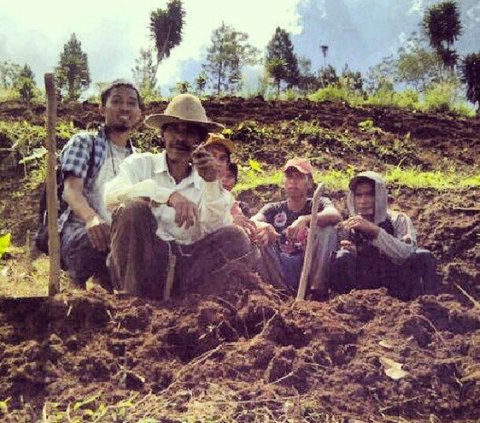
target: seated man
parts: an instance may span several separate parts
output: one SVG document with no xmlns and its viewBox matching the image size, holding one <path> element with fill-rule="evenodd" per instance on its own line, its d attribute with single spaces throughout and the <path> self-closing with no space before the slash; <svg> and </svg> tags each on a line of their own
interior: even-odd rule
<svg viewBox="0 0 480 423">
<path fill-rule="evenodd" d="M 257 224 L 258 229 L 257 242 L 261 249 L 262 257 L 259 270 L 265 281 L 293 292 L 297 291 L 302 268 L 308 228 L 311 218 L 312 199 L 307 197 L 313 186 L 313 169 L 308 159 L 294 158 L 287 161 L 284 167 L 284 186 L 287 199 L 280 202 L 267 204 L 252 218 Z M 315 240 L 312 264 L 308 281 L 310 289 L 317 295 L 324 296 L 326 292 L 326 287 L 329 258 L 336 245 L 336 231 L 334 226 L 341 220 L 341 216 L 329 199 L 321 196 L 317 224 L 319 228 Z"/>
<path fill-rule="evenodd" d="M 236 167 L 231 161 L 231 155 L 234 150 L 234 143 L 220 134 L 211 133 L 205 144 L 205 148 L 214 158 L 217 165 L 217 169 L 223 188 L 230 192 L 233 187 L 233 184 L 229 183 L 228 173 L 231 171 L 232 165 Z M 234 201 L 231 211 L 234 224 L 243 228 L 252 241 L 255 237 L 256 231 L 256 226 L 243 211 L 238 201 Z"/>
<path fill-rule="evenodd" d="M 421 294 L 435 293 L 436 289 L 435 263 L 432 255 L 429 251 L 417 248 L 416 233 L 410 218 L 405 214 L 388 209 L 388 195 L 385 183 L 380 175 L 370 170 L 359 174 L 350 181 L 347 199 L 347 206 L 350 217 L 339 225 L 341 229 L 340 246 L 332 263 L 331 274 L 331 289 L 340 293 L 346 293 L 353 289 L 388 287 L 390 294 L 405 300 L 412 299 Z"/>
<path fill-rule="evenodd" d="M 176 261 L 173 288 L 173 293 L 182 293 L 205 277 L 215 278 L 215 272 L 224 267 L 229 261 L 248 256 L 251 244 L 243 231 L 233 225 L 230 211 L 233 201 L 231 194 L 222 188 L 215 160 L 204 148 L 197 146 L 206 139 L 209 131 L 220 131 L 223 127 L 219 124 L 209 121 L 199 98 L 189 94 L 182 94 L 173 98 L 163 114 L 150 115 L 146 120 L 147 125 L 159 129 L 165 142 L 165 151 L 159 154 L 143 153 L 128 158 L 122 163 L 118 176 L 106 185 L 105 198 L 108 208 L 116 207 L 113 213 L 111 253 L 109 257 L 109 268 L 115 288 L 123 290 L 132 295 L 160 299 L 170 295 L 166 277 L 172 280 L 171 266 Z M 217 272 L 220 284 L 227 281 L 225 273 Z"/>
<path fill-rule="evenodd" d="M 64 177 L 64 186 L 63 197 L 68 206 L 64 213 L 59 216 L 59 225 L 62 263 L 66 268 L 75 286 L 84 288 L 87 280 L 93 275 L 105 288 L 110 289 L 109 273 L 106 266 L 106 259 L 110 244 L 110 231 L 111 215 L 103 205 L 103 186 L 117 174 L 122 161 L 134 151 L 129 139 L 131 132 L 141 118 L 143 103 L 137 88 L 130 82 L 123 80 L 116 80 L 105 88 L 101 94 L 100 113 L 105 117 L 105 123 L 94 133 L 81 132 L 73 136 L 64 147 L 61 154 L 61 167 Z"/>
</svg>

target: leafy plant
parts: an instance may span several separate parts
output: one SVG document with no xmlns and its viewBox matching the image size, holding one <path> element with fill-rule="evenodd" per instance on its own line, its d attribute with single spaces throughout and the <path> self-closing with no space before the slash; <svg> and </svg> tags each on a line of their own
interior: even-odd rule
<svg viewBox="0 0 480 423">
<path fill-rule="evenodd" d="M 7 232 L 8 233 L 0 234 L 0 260 L 6 252 L 7 252 L 10 247 L 11 241 L 11 233 Z"/>
</svg>

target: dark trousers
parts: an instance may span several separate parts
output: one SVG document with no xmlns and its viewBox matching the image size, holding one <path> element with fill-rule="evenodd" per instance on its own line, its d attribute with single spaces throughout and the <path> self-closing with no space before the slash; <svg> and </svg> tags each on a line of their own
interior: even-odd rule
<svg viewBox="0 0 480 423">
<path fill-rule="evenodd" d="M 61 253 L 62 267 L 66 269 L 71 279 L 77 287 L 85 288 L 86 281 L 92 276 L 98 279 L 104 288 L 109 289 L 110 285 L 109 273 L 106 264 L 107 253 L 94 249 L 89 239 L 84 225 L 68 225 L 68 221 L 61 234 Z"/>
<path fill-rule="evenodd" d="M 230 262 L 240 259 L 248 264 L 251 247 L 249 239 L 242 230 L 233 225 L 224 227 L 190 245 L 180 245 L 173 242 L 166 242 L 156 237 L 157 222 L 148 203 L 138 200 L 126 202 L 116 209 L 112 216 L 111 239 L 111 251 L 108 262 L 112 281 L 114 288 L 123 290 L 132 295 L 157 299 L 162 299 L 168 271 L 169 253 L 176 256 L 175 275 L 172 294 L 177 295 L 185 294 L 202 283 L 206 279 L 219 278 L 219 283 L 225 283 L 226 279 L 223 270 Z"/>
<path fill-rule="evenodd" d="M 343 249 L 336 252 L 331 265 L 331 271 L 330 286 L 333 291 L 340 293 L 346 293 L 354 289 L 376 289 L 382 287 L 386 287 L 391 295 L 404 300 L 413 299 L 420 295 L 431 294 L 436 294 L 438 289 L 438 278 L 436 274 L 436 267 L 435 260 L 430 251 L 420 248 L 401 264 L 395 264 L 387 257 L 381 256 L 373 251 L 358 255 L 353 254 Z"/>
</svg>

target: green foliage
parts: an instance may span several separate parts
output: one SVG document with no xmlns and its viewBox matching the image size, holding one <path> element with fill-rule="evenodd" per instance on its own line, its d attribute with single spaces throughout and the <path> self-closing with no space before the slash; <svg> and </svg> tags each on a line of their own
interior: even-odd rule
<svg viewBox="0 0 480 423">
<path fill-rule="evenodd" d="M 165 10 L 159 8 L 151 12 L 150 19 L 150 26 L 151 36 L 155 44 L 157 52 L 157 70 L 159 64 L 164 58 L 168 58 L 170 55 L 172 50 L 182 42 L 182 32 L 184 23 L 185 13 L 182 2 L 181 0 L 170 0 Z"/>
<path fill-rule="evenodd" d="M 436 53 L 428 50 L 425 45 L 425 41 L 414 33 L 407 41 L 407 47 L 401 47 L 398 51 L 398 58 L 396 62 L 395 77 L 396 82 L 404 83 L 413 87 L 416 91 L 424 92 L 434 81 L 438 81 L 442 79 L 442 64 Z"/>
<path fill-rule="evenodd" d="M 461 64 L 462 82 L 466 84 L 467 87 L 466 98 L 474 104 L 479 103 L 480 107 L 480 52 L 470 54 L 464 57 Z"/>
<path fill-rule="evenodd" d="M 5 90 L 12 89 L 15 85 L 16 82 L 20 75 L 22 69 L 20 65 L 7 60 L 1 63 L 0 64 L 0 88 Z"/>
<path fill-rule="evenodd" d="M 29 66 L 25 64 L 16 82 L 15 83 L 15 87 L 18 91 L 23 102 L 30 104 L 35 95 L 36 85 L 33 72 Z"/>
<path fill-rule="evenodd" d="M 336 86 L 331 85 L 324 88 L 321 88 L 314 93 L 307 96 L 309 100 L 321 102 L 322 101 L 332 101 L 336 102 L 341 101 L 356 103 L 356 100 L 354 95 L 344 88 Z"/>
<path fill-rule="evenodd" d="M 202 95 L 205 90 L 208 80 L 208 76 L 205 71 L 201 71 L 195 80 L 195 88 L 198 95 Z"/>
<path fill-rule="evenodd" d="M 19 99 L 19 95 L 18 91 L 12 88 L 0 88 L 0 102 L 4 102 L 8 101 L 17 100 Z"/>
<path fill-rule="evenodd" d="M 425 13 L 423 20 L 423 27 L 429 39 L 431 46 L 435 49 L 437 49 L 445 43 L 449 45 L 453 44 L 456 39 L 461 35 L 462 28 L 460 20 L 460 17 L 456 1 L 448 0 L 430 7 Z"/>
<path fill-rule="evenodd" d="M 55 71 L 56 78 L 58 89 L 62 97 L 67 101 L 76 101 L 80 96 L 81 92 L 87 89 L 90 85 L 90 78 L 87 54 L 82 51 L 81 43 L 76 37 L 74 32 L 64 47 L 63 51 L 60 55 L 59 63 Z"/>
<path fill-rule="evenodd" d="M 282 81 L 286 82 L 288 89 L 297 84 L 300 76 L 298 64 L 298 60 L 294 52 L 293 45 L 290 38 L 290 34 L 282 28 L 277 27 L 273 36 L 267 46 L 266 61 L 266 70 L 273 78 L 277 87 L 277 93 L 279 93 L 281 80 Z"/>
<path fill-rule="evenodd" d="M 5 253 L 9 250 L 11 243 L 11 233 L 7 232 L 7 233 L 0 234 L 0 259 L 2 258 Z M 5 400 L 4 404 L 6 408 L 6 401 Z M 0 402 L 0 409 L 2 408 Z"/>
<path fill-rule="evenodd" d="M 140 93 L 143 99 L 155 97 L 160 97 L 160 92 L 156 87 L 157 81 L 156 76 L 157 68 L 153 60 L 153 53 L 151 49 L 144 49 L 142 48 L 137 59 L 135 61 L 135 66 L 132 70 L 134 80 L 138 87 L 139 87 Z"/>
<path fill-rule="evenodd" d="M 255 64 L 258 60 L 259 50 L 248 43 L 248 34 L 236 30 L 232 27 L 222 22 L 221 26 L 214 30 L 211 37 L 211 44 L 207 49 L 207 63 L 203 65 L 203 68 L 209 76 L 213 88 L 218 96 L 223 92 L 233 93 L 241 88 L 241 70 L 244 65 L 249 64 Z"/>
<path fill-rule="evenodd" d="M 455 51 L 449 48 L 457 39 L 461 34 L 462 28 L 459 11 L 455 0 L 448 0 L 435 5 L 426 10 L 423 20 L 423 27 L 425 32 L 429 39 L 430 45 L 434 48 L 445 67 L 452 69 L 456 63 L 458 57 Z"/>
<path fill-rule="evenodd" d="M 442 82 L 434 85 L 426 92 L 422 106 L 422 110 L 426 111 L 439 112 L 446 112 L 450 111 L 455 100 L 456 92 L 455 94 L 456 87 L 450 83 L 446 82 Z"/>
<path fill-rule="evenodd" d="M 333 86 L 337 85 L 339 82 L 339 78 L 334 67 L 330 65 L 323 67 L 319 70 L 318 81 L 319 85 L 324 88 L 326 87 Z"/>
</svg>

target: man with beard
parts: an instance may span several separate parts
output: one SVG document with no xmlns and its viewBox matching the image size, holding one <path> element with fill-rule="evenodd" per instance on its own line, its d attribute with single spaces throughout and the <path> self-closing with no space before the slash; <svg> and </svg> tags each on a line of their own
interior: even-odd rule
<svg viewBox="0 0 480 423">
<path fill-rule="evenodd" d="M 80 288 L 84 288 L 87 280 L 92 276 L 105 288 L 110 288 L 109 274 L 106 265 L 106 259 L 110 244 L 110 233 L 111 215 L 104 206 L 103 197 L 105 183 L 113 178 L 119 171 L 120 165 L 125 158 L 135 152 L 129 139 L 132 130 L 141 119 L 143 104 L 138 89 L 130 82 L 123 80 L 115 80 L 102 91 L 99 109 L 105 121 L 95 133 L 82 132 L 75 135 L 68 141 L 61 153 L 61 167 L 64 177 L 64 186 L 63 197 L 68 206 L 64 213 L 59 216 L 59 227 L 61 243 L 61 259 L 75 285 Z"/>
<path fill-rule="evenodd" d="M 257 225 L 257 244 L 260 248 L 262 257 L 259 270 L 263 278 L 274 285 L 294 293 L 297 291 L 303 263 L 307 233 L 311 219 L 312 199 L 307 195 L 313 190 L 313 167 L 307 159 L 297 157 L 287 161 L 283 169 L 286 200 L 265 205 L 252 219 Z M 324 299 L 327 295 L 327 282 L 330 256 L 336 245 L 336 231 L 334 226 L 341 220 L 341 216 L 329 199 L 321 196 L 317 220 L 318 230 L 314 243 L 314 250 L 309 278 L 309 296 L 313 299 Z"/>
<path fill-rule="evenodd" d="M 386 286 L 390 294 L 404 300 L 410 300 L 420 295 L 437 293 L 437 281 L 435 260 L 430 251 L 417 247 L 416 232 L 411 219 L 404 213 L 388 209 L 388 194 L 385 182 L 377 172 L 367 171 L 359 174 L 350 180 L 347 201 L 349 218 L 340 224 L 340 248 L 336 253 L 331 270 L 331 290 L 341 293 L 346 293 L 353 289 L 374 289 Z"/>
<path fill-rule="evenodd" d="M 191 94 L 181 94 L 172 99 L 163 114 L 155 114 L 148 117 L 145 122 L 147 126 L 159 129 L 165 144 L 165 151 L 159 154 L 141 153 L 128 158 L 121 164 L 119 175 L 107 184 L 105 192 L 106 207 L 113 208 L 112 239 L 109 267 L 114 287 L 131 295 L 156 299 L 202 290 L 202 282 L 208 279 L 209 287 L 228 283 L 228 263 L 233 262 L 236 266 L 250 255 L 250 242 L 244 232 L 232 223 L 231 209 L 233 202 L 231 194 L 222 187 L 216 159 L 200 144 L 207 139 L 208 132 L 219 132 L 224 126 L 209 120 L 199 99 Z"/>
</svg>

